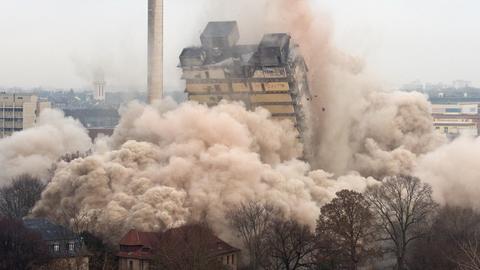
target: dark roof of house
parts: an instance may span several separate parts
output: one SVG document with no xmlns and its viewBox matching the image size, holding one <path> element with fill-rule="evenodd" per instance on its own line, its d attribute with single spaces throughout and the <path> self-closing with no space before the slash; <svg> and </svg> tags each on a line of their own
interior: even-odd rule
<svg viewBox="0 0 480 270">
<path fill-rule="evenodd" d="M 68 240 L 77 240 L 78 236 L 68 229 L 62 226 L 54 224 L 46 219 L 23 219 L 24 224 L 28 229 L 33 230 L 39 233 L 44 241 Z"/>
<path fill-rule="evenodd" d="M 281 47 L 288 43 L 290 39 L 289 35 L 285 33 L 273 33 L 271 34 L 265 34 L 262 39 L 259 46 L 264 48 L 275 47 Z"/>
<path fill-rule="evenodd" d="M 170 229 L 162 233 L 148 232 L 143 232 L 136 230 L 131 230 L 123 237 L 119 243 L 120 247 L 120 251 L 117 255 L 118 257 L 142 259 L 151 259 L 155 250 L 159 250 L 162 246 L 180 242 L 187 244 L 192 241 L 201 241 L 206 244 L 206 248 L 208 248 L 209 256 L 214 257 L 226 254 L 240 251 L 240 250 L 228 244 L 216 236 L 209 230 L 199 225 L 187 225 L 176 228 Z"/>
<path fill-rule="evenodd" d="M 227 36 L 233 32 L 237 27 L 237 22 L 235 21 L 218 21 L 216 22 L 209 22 L 206 27 L 202 34 L 203 37 L 223 37 Z"/>
</svg>

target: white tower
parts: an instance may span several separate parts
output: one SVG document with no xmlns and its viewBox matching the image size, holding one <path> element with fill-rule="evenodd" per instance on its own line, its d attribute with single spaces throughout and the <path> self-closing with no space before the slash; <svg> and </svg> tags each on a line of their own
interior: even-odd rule
<svg viewBox="0 0 480 270">
<path fill-rule="evenodd" d="M 148 0 L 148 102 L 152 104 L 152 101 L 163 97 L 163 0 Z"/>
<path fill-rule="evenodd" d="M 106 85 L 105 78 L 104 74 L 102 70 L 97 70 L 94 75 L 94 80 L 93 84 L 94 88 L 94 100 L 104 102 L 106 98 Z"/>
</svg>

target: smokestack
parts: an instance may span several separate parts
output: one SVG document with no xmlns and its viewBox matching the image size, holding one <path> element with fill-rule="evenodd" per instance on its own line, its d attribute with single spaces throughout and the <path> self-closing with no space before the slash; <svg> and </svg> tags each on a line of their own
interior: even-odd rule
<svg viewBox="0 0 480 270">
<path fill-rule="evenodd" d="M 159 99 L 163 97 L 163 0 L 149 0 L 148 5 L 148 102 L 152 103 L 154 99 Z"/>
</svg>

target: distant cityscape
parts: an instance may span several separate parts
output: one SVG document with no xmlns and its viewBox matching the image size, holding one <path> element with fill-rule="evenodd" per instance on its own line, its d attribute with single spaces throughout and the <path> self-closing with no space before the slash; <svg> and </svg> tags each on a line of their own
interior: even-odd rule
<svg viewBox="0 0 480 270">
<path fill-rule="evenodd" d="M 102 86 L 101 91 L 104 92 L 99 95 L 97 89 L 91 90 L 51 90 L 39 88 L 33 89 L 12 88 L 4 90 L 0 89 L 0 93 L 2 97 L 0 101 L 0 138 L 9 135 L 15 131 L 19 131 L 34 124 L 40 112 L 40 108 L 33 114 L 23 114 L 24 106 L 30 106 L 30 103 L 24 102 L 33 98 L 34 103 L 37 102 L 41 104 L 48 102 L 49 106 L 42 105 L 42 108 L 49 107 L 62 110 L 66 115 L 78 120 L 88 129 L 92 137 L 96 137 L 100 133 L 108 135 L 112 132 L 114 127 L 118 124 L 120 118 L 119 111 L 120 107 L 134 100 L 142 102 L 146 102 L 147 96 L 146 92 L 133 91 L 125 92 L 110 92 Z M 185 94 L 182 92 L 166 92 L 165 94 L 181 104 L 185 99 Z M 32 124 L 27 124 L 19 123 L 26 121 Z M 11 115 L 10 111 L 15 113 L 15 115 Z M 29 116 L 28 120 L 24 120 Z"/>
<path fill-rule="evenodd" d="M 88 90 L 80 89 L 57 89 L 53 90 L 40 88 L 30 89 L 14 88 L 0 89 L 3 100 L 0 101 L 0 137 L 4 137 L 33 125 L 41 110 L 48 107 L 62 110 L 66 115 L 78 120 L 88 129 L 93 139 L 100 134 L 110 135 L 120 119 L 119 111 L 120 107 L 134 100 L 142 102 L 147 102 L 147 93 L 143 91 L 125 91 L 117 92 L 107 90 L 104 81 L 94 83 L 92 89 Z M 425 83 L 419 80 L 415 80 L 402 86 L 399 90 L 408 92 L 415 91 L 425 94 L 432 105 L 432 113 L 435 129 L 439 132 L 445 134 L 452 139 L 461 135 L 476 136 L 480 135 L 480 88 L 474 87 L 470 81 L 462 80 L 456 80 L 451 83 Z M 187 98 L 186 93 L 180 91 L 164 93 L 178 103 L 184 102 Z M 31 106 L 39 108 L 33 113 L 28 113 Z M 6 105 L 8 100 L 12 105 Z"/>
<path fill-rule="evenodd" d="M 443 83 L 424 83 L 419 80 L 401 86 L 401 91 L 416 91 L 426 94 L 432 105 L 432 113 L 435 129 L 439 132 L 445 134 L 451 139 L 455 138 L 461 135 L 474 136 L 478 136 L 480 129 L 480 115 L 479 111 L 480 101 L 480 88 L 474 87 L 470 81 L 462 80 L 456 80 L 449 84 Z"/>
</svg>

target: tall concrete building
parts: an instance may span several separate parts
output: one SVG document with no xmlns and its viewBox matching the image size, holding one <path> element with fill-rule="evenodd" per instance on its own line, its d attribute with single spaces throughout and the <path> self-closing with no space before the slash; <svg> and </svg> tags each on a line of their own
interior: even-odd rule
<svg viewBox="0 0 480 270">
<path fill-rule="evenodd" d="M 24 129 L 29 128 L 35 125 L 37 118 L 43 109 L 51 107 L 50 103 L 45 101 L 40 101 L 37 97 L 33 95 L 0 93 L 0 138 L 6 137 L 17 131 L 20 131 Z"/>
<path fill-rule="evenodd" d="M 163 97 L 163 0 L 149 0 L 148 3 L 148 100 L 150 104 L 154 100 L 159 99 Z"/>
<path fill-rule="evenodd" d="M 229 21 L 225 22 L 210 22 L 200 36 L 201 46 L 184 48 L 180 56 L 180 65 L 183 70 L 183 78 L 186 82 L 186 91 L 188 95 L 188 99 L 210 105 L 218 104 L 222 100 L 238 100 L 243 102 L 247 108 L 252 110 L 258 107 L 262 107 L 270 111 L 274 119 L 290 119 L 296 126 L 302 135 L 305 128 L 304 119 L 304 105 L 310 98 L 310 94 L 307 77 L 308 70 L 303 57 L 289 35 L 284 33 L 265 34 L 259 44 L 239 45 L 239 30 L 236 21 Z"/>
</svg>

